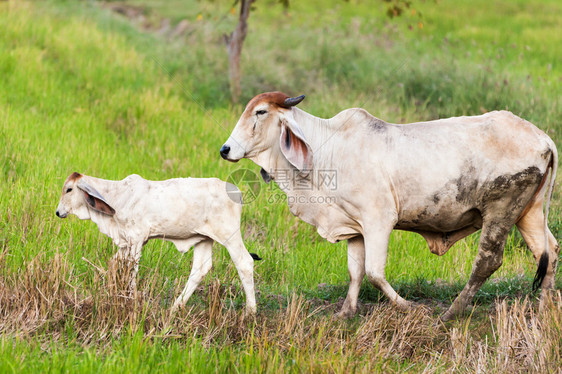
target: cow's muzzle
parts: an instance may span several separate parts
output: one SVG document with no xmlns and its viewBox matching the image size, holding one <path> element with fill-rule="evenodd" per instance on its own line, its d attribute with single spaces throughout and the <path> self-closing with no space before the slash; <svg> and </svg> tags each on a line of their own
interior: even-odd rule
<svg viewBox="0 0 562 374">
<path fill-rule="evenodd" d="M 246 156 L 245 150 L 235 141 L 230 139 L 224 143 L 220 150 L 220 154 L 222 158 L 226 160 L 235 163 Z"/>
<path fill-rule="evenodd" d="M 223 159 L 228 160 L 228 155 L 230 151 L 230 146 L 226 144 L 225 144 L 221 147 L 220 152 L 220 154 Z"/>
</svg>

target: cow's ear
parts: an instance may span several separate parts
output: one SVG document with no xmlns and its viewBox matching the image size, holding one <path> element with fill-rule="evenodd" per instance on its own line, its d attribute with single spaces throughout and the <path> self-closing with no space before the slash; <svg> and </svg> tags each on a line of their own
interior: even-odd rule
<svg viewBox="0 0 562 374">
<path fill-rule="evenodd" d="M 301 172 L 302 176 L 307 176 L 311 171 L 313 164 L 313 154 L 310 146 L 306 140 L 302 131 L 298 125 L 294 120 L 287 118 L 283 118 L 281 121 L 280 147 L 283 154 L 288 161 Z"/>
<path fill-rule="evenodd" d="M 110 206 L 102 195 L 94 188 L 82 179 L 81 179 L 77 185 L 78 188 L 84 193 L 85 199 L 88 205 L 93 209 L 101 213 L 112 216 L 115 214 L 115 210 Z"/>
</svg>

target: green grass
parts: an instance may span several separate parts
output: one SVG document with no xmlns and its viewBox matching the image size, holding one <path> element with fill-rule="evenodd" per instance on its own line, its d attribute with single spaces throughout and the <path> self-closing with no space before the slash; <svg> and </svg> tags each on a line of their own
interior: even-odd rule
<svg viewBox="0 0 562 374">
<path fill-rule="evenodd" d="M 78 294 L 101 292 L 98 272 L 91 264 L 104 268 L 115 249 L 110 240 L 99 233 L 94 224 L 73 219 L 59 220 L 54 214 L 64 179 L 74 170 L 108 179 L 120 179 L 134 172 L 152 180 L 182 176 L 227 178 L 229 174 L 243 167 L 258 173 L 258 168 L 247 159 L 233 165 L 220 159 L 218 152 L 244 107 L 229 103 L 226 68 L 226 52 L 220 36 L 233 28 L 236 17 L 227 12 L 231 3 L 134 1 L 130 2 L 145 7 L 152 23 L 169 16 L 174 24 L 185 18 L 191 22 L 187 36 L 175 40 L 147 32 L 92 2 L 0 3 L 0 233 L 0 273 L 7 279 L 23 279 L 27 265 L 48 266 L 60 254 L 68 265 L 62 279 Z M 260 1 L 250 19 L 250 31 L 243 53 L 243 101 L 262 91 L 278 89 L 293 94 L 308 94 L 301 108 L 326 118 L 347 107 L 362 106 L 379 117 L 397 123 L 508 108 L 548 132 L 559 146 L 562 138 L 560 85 L 562 68 L 560 5 L 557 1 L 426 2 L 421 5 L 423 29 L 414 15 L 389 22 L 382 3 L 332 1 L 294 2 L 286 15 L 280 6 Z M 253 338 L 244 336 L 229 346 L 194 330 L 180 330 L 181 338 L 158 339 L 163 327 L 155 323 L 153 333 L 130 321 L 131 333 L 114 330 L 109 341 L 85 338 L 71 312 L 58 322 L 34 332 L 15 332 L 0 324 L 0 371 L 155 371 L 204 371 L 209 361 L 217 371 L 262 367 L 275 372 L 277 366 L 290 370 L 401 370 L 411 364 L 422 371 L 429 359 L 426 354 L 419 365 L 401 356 L 395 360 L 377 347 L 349 352 L 335 347 L 308 354 L 305 342 L 293 348 L 266 339 L 261 352 L 249 345 Z M 264 258 L 254 269 L 263 324 L 285 311 L 294 291 L 312 306 L 334 303 L 346 294 L 348 280 L 345 243 L 331 244 L 317 236 L 315 229 L 291 216 L 278 188 L 262 184 L 259 198 L 244 208 L 243 229 L 246 247 Z M 476 252 L 477 234 L 457 243 L 444 257 L 432 256 L 421 236 L 397 231 L 391 237 L 386 276 L 402 296 L 432 305 L 435 314 L 452 300 L 468 278 Z M 171 244 L 152 240 L 144 249 L 138 283 L 165 309 L 189 275 L 192 254 L 180 255 Z M 530 293 L 530 283 L 537 265 L 516 232 L 509 237 L 503 265 L 477 296 L 482 324 L 488 323 L 488 311 L 496 297 L 512 300 Z M 224 287 L 235 286 L 224 306 L 242 310 L 243 298 L 237 273 L 224 248 L 216 245 L 213 266 L 205 286 L 218 279 Z M 371 309 L 387 301 L 365 281 L 359 299 Z M 559 194 L 556 190 L 549 224 L 558 239 L 562 233 Z M 344 339 L 352 339 L 364 326 L 364 317 L 337 326 Z M 329 324 L 332 309 L 304 320 L 311 326 Z M 206 311 L 210 297 L 203 291 L 190 300 L 190 305 Z M 378 364 L 363 354 L 382 355 Z M 218 329 L 228 339 L 230 330 Z"/>
</svg>

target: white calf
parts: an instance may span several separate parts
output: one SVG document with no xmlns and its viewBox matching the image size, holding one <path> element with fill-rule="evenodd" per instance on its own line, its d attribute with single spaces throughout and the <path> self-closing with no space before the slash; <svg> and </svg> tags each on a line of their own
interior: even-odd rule
<svg viewBox="0 0 562 374">
<path fill-rule="evenodd" d="M 69 214 L 74 214 L 80 219 L 89 219 L 96 223 L 100 231 L 110 237 L 120 249 L 114 258 L 127 259 L 133 263 L 131 287 L 135 288 L 135 279 L 143 245 L 150 239 L 157 238 L 173 242 L 180 252 L 186 252 L 194 246 L 193 267 L 185 288 L 172 307 L 174 311 L 185 304 L 212 266 L 212 245 L 214 240 L 226 247 L 238 271 L 246 296 L 246 309 L 248 313 L 255 313 L 256 307 L 253 278 L 253 259 L 260 259 L 257 255 L 251 254 L 247 251 L 242 240 L 240 229 L 242 203 L 240 191 L 234 186 L 218 179 L 180 178 L 161 181 L 148 181 L 137 175 L 131 175 L 120 181 L 105 180 L 84 175 L 75 172 L 66 179 L 56 214 L 59 218 L 64 218 Z"/>
</svg>

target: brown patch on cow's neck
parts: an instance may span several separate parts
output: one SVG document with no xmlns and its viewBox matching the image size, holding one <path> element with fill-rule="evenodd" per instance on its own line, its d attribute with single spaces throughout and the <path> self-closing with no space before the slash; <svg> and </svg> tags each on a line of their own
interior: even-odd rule
<svg viewBox="0 0 562 374">
<path fill-rule="evenodd" d="M 77 172 L 73 172 L 67 179 L 67 182 L 71 181 L 75 181 L 81 178 L 83 175 Z"/>
<path fill-rule="evenodd" d="M 265 102 L 276 105 L 283 108 L 289 108 L 285 105 L 285 101 L 289 96 L 281 92 L 277 91 L 275 92 L 268 92 L 260 94 L 256 96 L 252 99 L 250 101 L 246 106 L 246 110 L 252 112 L 255 107 L 260 103 Z"/>
</svg>

